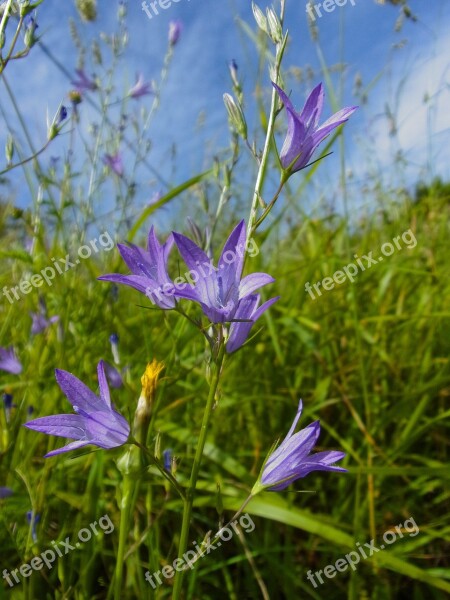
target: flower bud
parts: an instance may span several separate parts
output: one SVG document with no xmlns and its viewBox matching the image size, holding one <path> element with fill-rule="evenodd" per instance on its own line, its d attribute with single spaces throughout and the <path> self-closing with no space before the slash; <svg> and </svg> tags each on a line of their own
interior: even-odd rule
<svg viewBox="0 0 450 600">
<path fill-rule="evenodd" d="M 223 99 L 232 125 L 243 139 L 247 139 L 247 126 L 245 118 L 242 109 L 238 103 L 237 105 L 233 98 L 230 94 L 225 93 L 223 96 Z"/>
<path fill-rule="evenodd" d="M 97 5 L 96 0 L 76 0 L 76 7 L 80 15 L 83 20 L 91 22 L 96 20 L 97 16 Z"/>
<path fill-rule="evenodd" d="M 180 20 L 169 21 L 169 28 L 168 37 L 169 45 L 172 47 L 176 45 L 179 40 L 183 27 L 183 26 Z"/>
<path fill-rule="evenodd" d="M 133 433 L 140 442 L 145 444 L 150 421 L 153 403 L 156 395 L 157 384 L 159 375 L 164 368 L 164 364 L 159 362 L 154 358 L 151 364 L 149 362 L 141 379 L 142 389 L 137 408 L 135 413 Z"/>
<path fill-rule="evenodd" d="M 24 40 L 25 46 L 29 49 L 33 47 L 37 40 L 35 33 L 38 26 L 34 18 L 32 17 L 28 17 L 24 36 Z"/>
<path fill-rule="evenodd" d="M 273 42 L 277 44 L 281 42 L 283 38 L 282 26 L 278 17 L 275 12 L 272 8 L 267 8 L 266 11 L 268 27 L 269 27 L 269 34 Z"/>
<path fill-rule="evenodd" d="M 6 160 L 8 164 L 11 164 L 12 162 L 13 157 L 14 153 L 14 143 L 13 139 L 11 135 L 8 135 L 5 146 L 5 150 Z"/>
<path fill-rule="evenodd" d="M 257 24 L 259 28 L 267 34 L 269 34 L 268 25 L 267 20 L 260 8 L 254 3 L 252 1 L 252 8 L 254 17 Z"/>
<path fill-rule="evenodd" d="M 71 90 L 68 94 L 69 99 L 72 103 L 75 106 L 81 103 L 82 101 L 82 97 L 81 93 L 77 90 Z"/>
</svg>

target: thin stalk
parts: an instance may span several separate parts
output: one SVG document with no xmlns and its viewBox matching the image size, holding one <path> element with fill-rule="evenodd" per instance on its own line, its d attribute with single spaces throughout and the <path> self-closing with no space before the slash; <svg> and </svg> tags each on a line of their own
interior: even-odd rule
<svg viewBox="0 0 450 600">
<path fill-rule="evenodd" d="M 123 481 L 123 493 L 121 503 L 119 534 L 119 543 L 116 560 L 114 584 L 114 600 L 121 600 L 123 597 L 122 583 L 123 579 L 123 570 L 126 544 L 130 528 L 130 520 L 132 509 L 134 505 L 134 496 L 133 489 L 138 489 L 139 487 L 136 483 L 135 478 L 129 475 L 125 475 Z"/>
<path fill-rule="evenodd" d="M 208 431 L 209 424 L 211 419 L 212 411 L 219 382 L 225 351 L 225 345 L 222 343 L 216 360 L 214 364 L 209 391 L 204 413 L 199 437 L 186 496 L 184 503 L 183 515 L 178 554 L 178 558 L 182 559 L 188 545 L 189 533 L 191 517 L 197 482 Z M 183 575 L 183 571 L 178 571 L 175 576 L 172 600 L 179 600 L 181 596 Z"/>
<path fill-rule="evenodd" d="M 247 230 L 247 239 L 250 239 L 257 217 L 258 203 L 263 209 L 267 207 L 262 200 L 261 196 L 270 149 L 272 139 L 274 130 L 276 114 L 277 93 L 274 87 L 272 90 L 271 105 L 265 140 L 264 147 L 259 167 L 253 194 L 253 198 L 248 221 Z M 281 42 L 277 45 L 274 69 L 275 81 L 278 85 L 279 72 L 287 40 L 287 33 Z M 280 21 L 282 25 L 283 23 L 285 8 L 285 0 L 281 0 Z"/>
</svg>

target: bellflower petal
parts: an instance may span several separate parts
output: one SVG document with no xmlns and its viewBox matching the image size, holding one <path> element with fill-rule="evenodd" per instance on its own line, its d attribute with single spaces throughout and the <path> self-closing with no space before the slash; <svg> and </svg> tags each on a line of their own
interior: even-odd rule
<svg viewBox="0 0 450 600">
<path fill-rule="evenodd" d="M 104 363 L 105 371 L 109 384 L 114 388 L 119 388 L 123 386 L 123 381 L 121 373 L 113 366 L 106 362 Z"/>
<path fill-rule="evenodd" d="M 218 267 L 221 272 L 225 286 L 229 287 L 233 282 L 237 283 L 241 279 L 244 262 L 244 254 L 246 239 L 245 221 L 241 220 L 232 232 L 224 245 L 218 264 Z"/>
<path fill-rule="evenodd" d="M 344 468 L 335 466 L 334 463 L 344 458 L 345 453 L 338 451 L 325 451 L 314 454 L 310 454 L 320 434 L 320 425 L 318 420 L 295 434 L 293 433 L 301 416 L 302 408 L 302 402 L 300 399 L 296 417 L 286 437 L 277 449 L 271 453 L 264 466 L 259 479 L 251 492 L 255 494 L 264 489 L 268 491 L 279 491 L 284 489 L 294 481 L 307 475 L 313 471 L 331 471 L 346 472 Z"/>
<path fill-rule="evenodd" d="M 296 112 L 291 100 L 279 86 L 272 82 L 278 94 L 286 109 L 288 129 L 280 154 L 280 161 L 283 168 L 291 174 L 304 168 L 308 165 L 317 146 L 337 127 L 346 121 L 358 107 L 354 106 L 342 109 L 333 115 L 319 127 L 318 123 L 322 112 L 324 100 L 324 93 L 322 83 L 313 89 L 307 99 L 303 109 L 300 113 Z"/>
<path fill-rule="evenodd" d="M 239 287 L 239 298 L 244 298 L 254 293 L 257 289 L 275 281 L 275 279 L 269 275 L 264 273 L 253 273 L 244 277 L 241 281 Z"/>
<path fill-rule="evenodd" d="M 265 302 L 258 308 L 260 298 L 260 294 L 247 296 L 240 301 L 234 319 L 240 319 L 243 321 L 233 321 L 231 325 L 228 339 L 226 345 L 226 350 L 229 354 L 240 348 L 246 341 L 254 324 L 267 309 L 279 299 L 279 297 L 275 297 Z"/>
</svg>

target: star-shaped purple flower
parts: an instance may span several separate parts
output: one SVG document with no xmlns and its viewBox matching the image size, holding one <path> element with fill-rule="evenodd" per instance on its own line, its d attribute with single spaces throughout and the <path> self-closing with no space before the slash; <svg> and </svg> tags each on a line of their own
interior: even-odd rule
<svg viewBox="0 0 450 600">
<path fill-rule="evenodd" d="M 40 312 L 36 313 L 31 312 L 30 315 L 32 319 L 32 323 L 31 332 L 34 335 L 41 333 L 47 329 L 50 325 L 59 321 L 59 316 L 55 315 L 47 319 L 44 313 Z"/>
<path fill-rule="evenodd" d="M 16 355 L 14 351 L 13 347 L 5 348 L 0 347 L 0 369 L 16 375 L 22 373 L 22 365 Z"/>
<path fill-rule="evenodd" d="M 144 294 L 154 303 L 163 309 L 171 309 L 175 307 L 176 301 L 173 296 L 174 286 L 167 272 L 167 264 L 169 253 L 173 244 L 173 238 L 171 234 L 163 245 L 158 242 L 153 225 L 149 231 L 147 251 L 132 244 L 117 244 L 119 251 L 128 268 L 132 271 L 132 275 L 110 274 L 104 275 L 98 278 L 100 280 L 109 281 L 130 286 Z"/>
<path fill-rule="evenodd" d="M 346 472 L 346 469 L 332 465 L 344 457 L 345 453 L 337 451 L 325 451 L 310 455 L 311 451 L 315 445 L 320 433 L 320 425 L 318 420 L 295 434 L 293 433 L 301 416 L 302 408 L 302 403 L 300 399 L 297 413 L 293 423 L 285 439 L 275 451 L 270 455 L 263 468 L 260 480 L 254 486 L 252 493 L 255 494 L 264 489 L 271 491 L 277 491 L 285 489 L 292 482 L 307 475 L 313 471 L 329 471 Z"/>
<path fill-rule="evenodd" d="M 124 171 L 122 156 L 120 152 L 116 152 L 114 155 L 109 154 L 105 154 L 103 158 L 103 162 L 117 175 L 122 178 Z"/>
<path fill-rule="evenodd" d="M 153 87 L 151 82 L 145 82 L 142 73 L 137 76 L 137 80 L 135 84 L 129 91 L 127 95 L 135 99 L 139 98 L 145 95 L 153 94 Z"/>
<path fill-rule="evenodd" d="M 126 443 L 130 433 L 130 427 L 126 419 L 113 408 L 105 373 L 104 363 L 100 360 L 97 369 L 100 392 L 99 397 L 76 377 L 67 371 L 56 369 L 55 373 L 58 384 L 72 405 L 76 414 L 66 414 L 43 417 L 27 422 L 23 426 L 46 434 L 64 437 L 76 440 L 59 449 L 46 453 L 45 458 L 83 447 L 90 444 L 106 449 L 115 448 Z"/>
<path fill-rule="evenodd" d="M 94 80 L 88 78 L 83 69 L 76 69 L 76 74 L 77 72 L 78 79 L 70 82 L 76 87 L 77 91 L 81 93 L 85 91 L 94 91 L 97 89 L 97 85 Z"/>
<path fill-rule="evenodd" d="M 196 274 L 196 283 L 186 288 L 186 284 L 175 285 L 175 296 L 199 302 L 204 313 L 212 323 L 222 323 L 229 322 L 236 318 L 248 318 L 244 316 L 238 317 L 238 310 L 241 315 L 252 314 L 248 304 L 241 304 L 243 300 L 250 296 L 259 288 L 274 281 L 270 275 L 263 273 L 255 273 L 248 275 L 241 279 L 244 262 L 244 256 L 246 245 L 246 236 L 245 223 L 243 219 L 233 230 L 223 248 L 218 264 L 218 268 L 214 267 L 205 252 L 190 239 L 178 233 L 173 233 L 174 239 L 182 257 L 189 269 L 190 279 Z M 237 340 L 242 338 L 243 329 L 235 328 L 234 338 Z M 251 304 L 255 310 L 254 299 Z"/>
<path fill-rule="evenodd" d="M 319 144 L 337 127 L 347 121 L 349 117 L 358 107 L 354 106 L 341 109 L 319 127 L 319 121 L 323 108 L 324 92 L 322 83 L 315 87 L 308 97 L 301 113 L 297 113 L 290 99 L 279 86 L 272 82 L 287 111 L 288 131 L 280 155 L 280 161 L 283 168 L 291 174 L 306 167 Z"/>
</svg>

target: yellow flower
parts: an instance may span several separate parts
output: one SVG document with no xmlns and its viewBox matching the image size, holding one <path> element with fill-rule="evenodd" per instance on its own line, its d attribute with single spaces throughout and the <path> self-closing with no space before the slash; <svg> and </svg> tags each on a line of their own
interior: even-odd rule
<svg viewBox="0 0 450 600">
<path fill-rule="evenodd" d="M 151 363 L 148 363 L 145 372 L 141 378 L 142 390 L 139 398 L 134 420 L 134 433 L 143 444 L 148 430 L 153 402 L 155 397 L 159 375 L 164 368 L 164 363 L 158 361 L 154 358 Z"/>
</svg>

